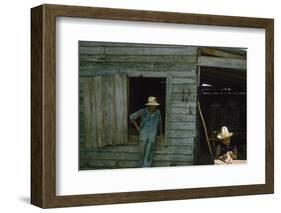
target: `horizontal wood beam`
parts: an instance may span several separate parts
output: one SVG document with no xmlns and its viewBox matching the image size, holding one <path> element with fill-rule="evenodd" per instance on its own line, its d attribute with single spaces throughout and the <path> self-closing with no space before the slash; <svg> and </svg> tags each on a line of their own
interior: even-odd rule
<svg viewBox="0 0 281 213">
<path fill-rule="evenodd" d="M 178 47 L 174 48 L 168 47 L 159 47 L 150 45 L 152 46 L 150 47 L 139 47 L 135 46 L 127 47 L 101 47 L 103 46 L 97 47 L 80 47 L 79 49 L 79 53 L 81 54 L 94 55 L 98 54 L 98 55 L 102 54 L 107 55 L 197 55 L 197 47 Z"/>
<path fill-rule="evenodd" d="M 190 78 L 195 77 L 196 73 L 195 74 L 195 70 L 191 70 L 189 71 L 130 71 L 126 72 L 129 78 L 130 77 L 167 77 L 168 75 L 172 75 L 177 77 L 181 77 Z"/>
<path fill-rule="evenodd" d="M 201 49 L 201 53 L 210 55 L 215 56 L 226 58 L 232 58 L 245 59 L 245 56 L 244 56 L 237 54 L 228 52 L 221 50 L 220 50 L 213 48 L 212 48 L 205 47 Z"/>
<path fill-rule="evenodd" d="M 179 77 L 173 77 L 172 82 L 172 84 L 192 84 L 196 83 L 196 80 L 194 75 L 194 78 L 191 77 L 191 78 L 180 77 L 182 78 Z"/>
<path fill-rule="evenodd" d="M 242 70 L 246 70 L 247 65 L 245 59 L 224 58 L 205 56 L 199 56 L 198 59 L 198 65 L 201 66 L 211 67 L 226 68 Z"/>
<path fill-rule="evenodd" d="M 154 62 L 175 63 L 197 63 L 197 56 L 195 55 L 150 55 L 152 56 L 146 55 L 80 55 L 80 58 L 79 58 L 81 62 Z"/>
<path fill-rule="evenodd" d="M 88 161 L 97 160 L 111 160 L 120 161 L 124 160 L 133 161 L 138 161 L 139 159 L 139 153 L 137 152 L 123 152 L 103 151 L 92 151 L 88 152 L 84 152 L 84 155 L 86 155 Z M 161 151 L 156 150 L 155 152 L 154 159 L 156 161 L 188 161 L 192 160 L 193 156 L 192 154 L 193 150 L 193 147 L 189 146 L 190 147 L 185 147 L 188 149 L 182 149 L 181 147 L 181 152 L 177 153 L 180 149 L 176 148 L 176 149 L 172 148 L 169 150 L 165 151 L 166 149 L 161 150 Z"/>
<path fill-rule="evenodd" d="M 121 42 L 110 42 L 92 41 L 79 41 L 79 47 L 133 47 L 147 47 L 152 48 L 150 47 L 167 48 L 177 48 L 181 47 L 182 48 L 187 48 L 192 46 L 183 45 L 165 44 L 157 44 L 143 43 L 139 43 Z"/>
<path fill-rule="evenodd" d="M 170 116 L 170 121 L 186 122 L 195 122 L 196 120 L 196 115 L 192 114 L 178 114 L 172 113 L 168 116 Z"/>
<path fill-rule="evenodd" d="M 151 62 L 144 63 L 138 62 L 117 62 L 119 63 L 113 62 L 80 62 L 80 74 L 85 75 L 83 74 L 91 73 L 100 72 L 102 73 L 110 71 L 131 71 L 129 72 L 136 71 L 187 71 L 196 70 L 196 63 L 173 63 Z"/>
<path fill-rule="evenodd" d="M 191 130 L 187 129 L 189 130 L 185 129 L 187 130 L 170 130 L 169 137 L 179 138 L 194 137 L 195 137 L 196 133 L 196 130 L 195 129 Z"/>
<path fill-rule="evenodd" d="M 108 153 L 109 156 L 112 153 L 116 154 L 121 153 L 133 153 L 137 154 L 139 153 L 139 149 L 137 144 L 136 144 L 131 145 L 113 146 L 102 147 L 97 150 L 98 149 L 90 148 L 84 148 L 80 149 L 80 153 L 84 154 L 80 157 L 84 156 L 85 158 L 89 157 L 86 155 L 89 153 L 93 153 L 97 152 L 102 153 Z M 192 149 L 192 143 L 188 143 L 190 144 L 179 145 L 175 145 L 171 144 L 172 145 L 167 146 L 167 144 L 156 144 L 155 149 L 156 153 L 163 154 L 192 154 L 193 150 Z M 184 123 L 184 125 L 189 125 L 189 123 Z M 138 137 L 136 137 L 135 140 L 138 141 Z M 121 159 L 124 160 L 128 160 L 126 159 Z"/>
</svg>

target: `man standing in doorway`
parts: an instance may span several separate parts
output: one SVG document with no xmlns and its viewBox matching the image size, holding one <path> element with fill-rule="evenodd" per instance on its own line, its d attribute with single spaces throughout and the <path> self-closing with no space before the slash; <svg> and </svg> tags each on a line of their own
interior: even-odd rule
<svg viewBox="0 0 281 213">
<path fill-rule="evenodd" d="M 145 103 L 147 107 L 139 110 L 135 112 L 130 115 L 130 120 L 138 132 L 139 134 L 139 139 L 138 143 L 139 147 L 139 157 L 140 155 L 139 161 L 140 167 L 150 167 L 152 166 L 153 158 L 155 150 L 155 146 L 158 129 L 160 130 L 160 137 L 162 141 L 162 126 L 161 115 L 160 111 L 157 107 L 160 105 L 157 101 L 155 97 L 151 96 L 148 99 L 148 103 Z M 140 119 L 140 124 L 137 123 L 136 119 Z"/>
</svg>

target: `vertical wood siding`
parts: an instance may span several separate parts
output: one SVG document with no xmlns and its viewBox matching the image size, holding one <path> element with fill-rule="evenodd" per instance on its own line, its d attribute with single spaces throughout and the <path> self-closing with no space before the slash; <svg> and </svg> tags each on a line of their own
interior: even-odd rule
<svg viewBox="0 0 281 213">
<path fill-rule="evenodd" d="M 194 139 L 196 135 L 196 121 L 197 75 L 196 71 L 197 65 L 197 47 L 161 45 L 131 44 L 90 42 L 80 42 L 80 61 L 79 74 L 81 83 L 80 88 L 80 169 L 101 168 L 137 167 L 138 154 L 136 142 L 137 142 L 137 136 L 130 136 L 131 143 L 127 144 L 128 95 L 127 76 L 137 76 L 141 75 L 151 77 L 166 77 L 166 123 L 165 144 L 157 143 L 153 166 L 165 166 L 188 165 L 193 164 L 193 157 Z"/>
<path fill-rule="evenodd" d="M 107 145 L 123 144 L 127 142 L 127 123 L 125 118 L 127 117 L 127 77 L 126 75 L 114 74 L 115 75 L 87 77 L 81 77 L 83 97 L 83 101 L 80 107 L 82 108 L 84 116 L 79 119 L 84 128 L 85 144 L 85 148 L 94 148 L 103 147 Z M 80 137 L 80 139 L 84 139 Z"/>
</svg>

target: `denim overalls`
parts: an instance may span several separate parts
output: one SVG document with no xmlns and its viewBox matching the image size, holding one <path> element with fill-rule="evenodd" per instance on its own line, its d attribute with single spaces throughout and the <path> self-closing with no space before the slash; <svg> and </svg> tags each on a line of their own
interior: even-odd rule
<svg viewBox="0 0 281 213">
<path fill-rule="evenodd" d="M 133 112 L 130 116 L 130 121 L 140 118 L 140 122 L 139 143 L 139 151 L 140 157 L 139 161 L 140 167 L 148 167 L 152 166 L 153 158 L 154 155 L 156 138 L 158 130 L 161 120 L 161 114 L 158 108 L 154 113 L 149 112 L 147 108 L 143 108 L 134 113 Z"/>
</svg>

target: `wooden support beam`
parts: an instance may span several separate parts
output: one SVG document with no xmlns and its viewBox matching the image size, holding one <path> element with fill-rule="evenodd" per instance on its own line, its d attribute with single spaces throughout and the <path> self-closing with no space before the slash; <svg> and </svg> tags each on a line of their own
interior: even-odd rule
<svg viewBox="0 0 281 213">
<path fill-rule="evenodd" d="M 198 59 L 198 65 L 201 66 L 211 67 L 226 68 L 244 70 L 246 70 L 247 65 L 245 59 L 224 58 L 215 57 L 203 56 L 199 56 Z"/>
<path fill-rule="evenodd" d="M 213 56 L 221 57 L 226 58 L 230 58 L 245 59 L 245 56 L 233 53 L 231 53 L 226 51 L 220 50 L 213 48 L 211 48 L 205 47 L 201 49 L 201 51 L 203 54 L 207 54 Z"/>
<path fill-rule="evenodd" d="M 157 71 L 187 71 L 196 70 L 196 63 L 174 63 L 152 62 L 148 62 L 144 63 L 140 62 L 91 62 L 86 62 L 82 61 L 84 62 L 80 62 L 80 73 L 78 74 L 85 75 L 92 73 L 96 73 L 100 72 L 101 74 L 105 72 L 115 71 L 121 71 L 125 72 L 125 71 L 129 72 L 136 71 L 152 71 L 150 70 Z"/>
<path fill-rule="evenodd" d="M 94 55 L 98 54 L 98 55 L 102 54 L 107 55 L 124 55 L 122 56 L 129 55 L 183 55 L 187 56 L 196 55 L 197 53 L 197 47 L 185 47 L 181 46 L 172 48 L 168 47 L 159 47 L 155 46 L 151 47 L 138 47 L 134 46 L 130 47 L 105 47 L 101 46 L 99 47 L 80 47 L 79 49 L 79 53 L 83 55 L 83 54 L 90 55 Z"/>
<path fill-rule="evenodd" d="M 153 62 L 174 63 L 196 63 L 197 61 L 197 56 L 195 55 L 159 55 L 109 55 L 80 55 L 80 61 L 83 62 L 135 62 Z"/>
</svg>

